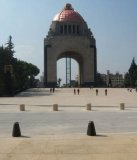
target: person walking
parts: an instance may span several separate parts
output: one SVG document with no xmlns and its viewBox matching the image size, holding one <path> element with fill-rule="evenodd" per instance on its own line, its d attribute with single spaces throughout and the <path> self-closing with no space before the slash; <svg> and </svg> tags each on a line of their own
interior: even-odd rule
<svg viewBox="0 0 137 160">
<path fill-rule="evenodd" d="M 76 93 L 76 91 L 74 87 L 74 96 Z"/>
<path fill-rule="evenodd" d="M 80 91 L 78 87 L 77 92 L 79 96 Z"/>
<path fill-rule="evenodd" d="M 107 89 L 105 89 L 105 94 L 107 97 Z"/>
<path fill-rule="evenodd" d="M 96 96 L 98 96 L 98 89 L 96 89 Z"/>
</svg>

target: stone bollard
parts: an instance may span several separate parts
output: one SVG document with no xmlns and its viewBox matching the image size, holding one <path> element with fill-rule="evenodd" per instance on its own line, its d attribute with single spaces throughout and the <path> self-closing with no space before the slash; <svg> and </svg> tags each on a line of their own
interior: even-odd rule
<svg viewBox="0 0 137 160">
<path fill-rule="evenodd" d="M 87 135 L 90 136 L 96 136 L 96 132 L 94 124 L 93 120 L 92 122 L 91 120 L 88 124 Z"/>
<path fill-rule="evenodd" d="M 20 104 L 20 111 L 25 111 L 25 104 Z"/>
<path fill-rule="evenodd" d="M 124 110 L 125 108 L 125 103 L 120 103 L 120 110 Z"/>
<path fill-rule="evenodd" d="M 58 111 L 58 104 L 53 104 L 53 111 Z"/>
<path fill-rule="evenodd" d="M 91 110 L 91 104 L 87 104 L 86 108 L 87 110 Z"/>
<path fill-rule="evenodd" d="M 17 122 L 15 122 L 13 126 L 12 136 L 15 137 L 21 137 L 21 133 L 19 123 Z"/>
</svg>

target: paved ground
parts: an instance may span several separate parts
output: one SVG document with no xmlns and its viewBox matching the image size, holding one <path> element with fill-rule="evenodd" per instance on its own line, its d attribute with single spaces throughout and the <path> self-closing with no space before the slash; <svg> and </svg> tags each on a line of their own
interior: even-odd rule
<svg viewBox="0 0 137 160">
<path fill-rule="evenodd" d="M 137 127 L 136 123 L 137 119 L 137 92 L 134 91 L 130 92 L 125 89 L 108 89 L 108 96 L 104 96 L 104 89 L 99 89 L 99 95 L 95 96 L 95 89 L 80 89 L 80 95 L 73 95 L 73 89 L 59 89 L 54 93 L 50 93 L 48 89 L 32 89 L 22 93 L 12 98 L 0 98 L 0 160 L 20 160 L 24 159 L 39 160 L 55 160 L 53 159 L 60 160 L 76 159 L 87 160 L 93 159 L 102 160 L 114 160 L 112 159 L 122 160 L 137 159 Z M 19 138 L 13 138 L 11 137 L 13 122 L 19 121 L 23 137 Z M 94 121 L 98 136 L 94 137 L 90 137 L 86 135 L 87 126 L 89 121 Z M 19 112 L 19 104 L 22 103 L 26 105 L 26 112 Z M 55 112 L 52 111 L 52 106 L 55 102 L 59 104 L 59 111 Z M 86 111 L 85 107 L 87 103 L 92 103 L 93 109 L 92 111 Z M 123 102 L 124 102 L 127 108 L 123 111 L 119 109 L 119 104 Z"/>
<path fill-rule="evenodd" d="M 60 105 L 67 106 L 65 105 L 72 106 L 84 106 L 88 103 L 92 103 L 93 106 L 119 106 L 119 104 L 123 102 L 127 104 L 125 105 L 128 107 L 136 107 L 137 105 L 136 98 L 137 100 L 137 91 L 136 93 L 134 89 L 132 92 L 127 91 L 127 89 L 108 89 L 108 96 L 105 96 L 104 91 L 106 89 L 99 89 L 99 94 L 100 95 L 96 96 L 95 91 L 95 89 L 91 89 L 91 90 L 87 88 L 87 89 L 84 88 L 80 89 L 80 95 L 74 95 L 73 93 L 73 89 L 69 88 L 71 89 L 56 89 L 55 93 L 54 94 L 49 92 L 49 89 L 32 89 L 22 93 L 15 97 L 9 98 L 0 98 L 0 104 L 19 104 L 24 103 L 28 105 L 40 105 L 47 106 L 57 103 Z"/>
<path fill-rule="evenodd" d="M 94 121 L 97 133 L 99 134 L 116 133 L 130 133 L 137 132 L 137 111 L 111 111 L 75 111 L 68 111 L 64 110 L 66 111 L 61 111 L 55 112 L 51 111 L 37 112 L 28 111 L 24 112 L 8 113 L 0 113 L 0 137 L 10 137 L 11 135 L 14 122 L 19 122 L 21 127 L 22 133 L 24 136 L 35 137 L 39 137 L 45 135 L 69 135 L 74 134 L 81 135 L 85 135 L 87 130 L 88 122 L 90 121 Z M 82 108 L 77 108 L 80 109 Z"/>
<path fill-rule="evenodd" d="M 0 137 L 0 160 L 55 160 L 71 160 L 69 159 L 76 160 L 122 160 L 137 160 L 137 135 L 107 135 L 109 136 L 105 136 L 89 137 L 85 136 L 61 137 L 53 137 L 55 136 L 40 138 L 13 138 L 1 139 Z"/>
</svg>

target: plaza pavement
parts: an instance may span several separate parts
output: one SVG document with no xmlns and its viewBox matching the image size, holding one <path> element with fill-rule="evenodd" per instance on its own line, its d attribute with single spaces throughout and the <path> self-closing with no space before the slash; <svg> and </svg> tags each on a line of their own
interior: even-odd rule
<svg viewBox="0 0 137 160">
<path fill-rule="evenodd" d="M 68 134 L 60 132 L 56 134 L 56 130 L 54 130 L 54 134 L 37 134 L 33 135 L 31 131 L 30 134 L 26 134 L 19 138 L 13 138 L 6 129 L 4 132 L 8 134 L 0 136 L 0 156 L 0 160 L 66 160 L 70 159 L 77 160 L 92 160 L 90 159 L 99 160 L 137 160 L 137 131 L 136 127 L 137 111 L 137 93 L 134 89 L 132 92 L 127 91 L 127 89 L 108 89 L 108 96 L 105 96 L 104 89 L 99 89 L 99 94 L 100 95 L 96 96 L 95 89 L 80 89 L 80 95 L 73 95 L 73 89 L 69 89 L 56 89 L 55 93 L 50 93 L 48 89 L 32 89 L 22 93 L 14 97 L 10 98 L 4 97 L 0 98 L 0 114 L 1 118 L 0 127 L 0 135 L 6 124 L 7 128 L 9 124 L 12 119 L 16 119 L 17 117 L 21 117 L 20 120 L 24 123 L 23 116 L 24 118 L 27 114 L 31 120 L 31 115 L 35 115 L 36 119 L 39 114 L 43 114 L 53 116 L 52 105 L 55 103 L 59 104 L 59 111 L 55 113 L 57 116 L 58 112 L 60 117 L 66 113 L 69 115 L 73 114 L 77 116 L 80 115 L 77 120 L 83 120 L 81 121 L 77 121 L 81 123 L 90 113 L 92 117 L 98 115 L 103 119 L 109 113 L 114 116 L 109 117 L 110 122 L 116 115 L 116 119 L 110 123 L 112 125 L 112 130 L 108 134 L 107 129 L 111 128 L 110 126 L 106 126 L 106 131 L 106 132 L 101 132 L 101 125 L 98 129 L 100 132 L 97 132 L 97 136 L 93 137 L 87 136 L 86 131 L 77 130 L 71 133 L 71 126 L 73 125 L 77 127 L 75 123 L 70 125 L 70 131 Z M 27 111 L 20 113 L 19 108 L 19 104 L 25 104 Z M 93 111 L 86 111 L 85 106 L 87 103 L 91 103 L 93 107 Z M 114 124 L 115 121 L 122 122 L 121 126 L 118 126 L 118 132 L 113 132 L 113 124 L 116 128 L 118 123 Z M 126 108 L 123 112 L 119 108 L 119 103 L 125 103 Z M 129 123 L 118 119 L 124 115 L 127 115 L 127 120 Z M 123 133 L 121 130 L 123 124 L 125 125 L 125 129 Z M 65 129 L 65 126 L 61 126 L 61 131 Z M 1 116 L 3 115 L 7 116 L 5 120 L 5 118 Z M 103 121 L 98 121 L 98 126 L 101 122 Z M 64 120 L 65 116 L 61 119 Z M 32 127 L 35 127 L 34 123 Z M 41 123 L 43 121 L 40 119 Z M 70 121 L 70 123 L 75 121 Z M 54 126 L 55 128 L 59 126 Z M 63 123 L 67 124 L 67 122 Z M 133 131 L 133 127 L 135 130 Z M 46 129 L 46 123 L 45 126 Z"/>
<path fill-rule="evenodd" d="M 63 106 L 84 106 L 88 103 L 90 103 L 94 106 L 119 106 L 119 104 L 124 102 L 125 103 L 127 107 L 136 107 L 137 103 L 136 100 L 137 96 L 137 92 L 134 90 L 132 90 L 132 92 L 127 91 L 125 88 L 119 89 L 112 88 L 114 89 L 109 88 L 108 91 L 108 96 L 105 96 L 104 89 L 99 89 L 99 93 L 98 96 L 96 96 L 95 91 L 97 89 L 81 88 L 80 91 L 80 95 L 74 95 L 73 90 L 72 88 L 64 89 L 65 88 L 60 89 L 62 88 L 55 90 L 55 93 L 50 93 L 49 89 L 31 89 L 24 92 L 14 97 L 9 98 L 0 98 L 0 105 L 4 104 L 8 104 L 12 105 L 21 104 L 23 103 L 27 105 L 35 106 L 39 105 L 48 106 L 52 105 L 55 103 L 56 103 Z"/>
</svg>

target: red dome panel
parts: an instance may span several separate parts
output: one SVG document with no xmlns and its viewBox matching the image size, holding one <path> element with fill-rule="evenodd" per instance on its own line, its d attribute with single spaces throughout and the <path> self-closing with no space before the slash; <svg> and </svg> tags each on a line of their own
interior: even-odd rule
<svg viewBox="0 0 137 160">
<path fill-rule="evenodd" d="M 69 4 L 66 4 L 65 8 L 59 13 L 54 17 L 53 21 L 58 21 L 65 22 L 69 21 L 67 22 L 83 22 L 84 21 L 82 17 L 78 12 L 74 11 L 74 10 L 70 5 L 68 9 L 67 5 Z"/>
</svg>

